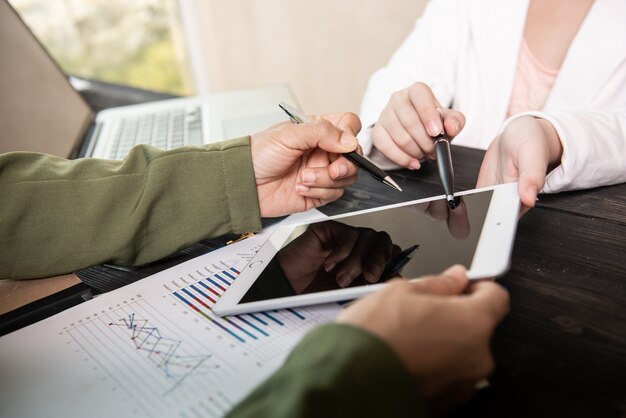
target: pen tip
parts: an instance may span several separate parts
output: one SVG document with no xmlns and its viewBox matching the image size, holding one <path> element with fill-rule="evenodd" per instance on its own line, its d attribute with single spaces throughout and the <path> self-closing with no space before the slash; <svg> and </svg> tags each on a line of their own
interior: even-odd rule
<svg viewBox="0 0 626 418">
<path fill-rule="evenodd" d="M 387 185 L 397 190 L 402 192 L 403 191 L 401 187 L 389 176 L 388 176 L 384 178 L 383 182 Z"/>
</svg>

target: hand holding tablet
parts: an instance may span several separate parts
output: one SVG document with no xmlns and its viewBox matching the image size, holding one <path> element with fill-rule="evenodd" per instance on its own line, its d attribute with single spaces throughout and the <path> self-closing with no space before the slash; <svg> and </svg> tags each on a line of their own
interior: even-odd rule
<svg viewBox="0 0 626 418">
<path fill-rule="evenodd" d="M 410 279 L 440 272 L 454 264 L 465 265 L 470 279 L 490 278 L 503 274 L 508 267 L 520 206 L 516 182 L 487 188 L 458 193 L 462 201 L 458 209 L 450 210 L 444 197 L 435 197 L 337 216 L 319 222 L 281 227 L 274 232 L 213 308 L 217 315 L 234 314 L 354 299 L 379 289 L 390 276 L 399 273 Z M 416 246 L 401 264 L 395 257 Z"/>
</svg>

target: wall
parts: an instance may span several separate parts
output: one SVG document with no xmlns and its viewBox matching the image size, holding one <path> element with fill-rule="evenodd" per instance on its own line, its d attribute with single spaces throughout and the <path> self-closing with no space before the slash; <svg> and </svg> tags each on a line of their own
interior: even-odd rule
<svg viewBox="0 0 626 418">
<path fill-rule="evenodd" d="M 313 1 L 299 0 L 179 0 L 199 93 L 215 92 L 279 82 L 288 82 L 306 113 L 321 113 L 344 110 L 357 111 L 370 74 L 385 64 L 391 55 L 410 31 L 424 7 L 425 0 L 317 0 Z"/>
</svg>

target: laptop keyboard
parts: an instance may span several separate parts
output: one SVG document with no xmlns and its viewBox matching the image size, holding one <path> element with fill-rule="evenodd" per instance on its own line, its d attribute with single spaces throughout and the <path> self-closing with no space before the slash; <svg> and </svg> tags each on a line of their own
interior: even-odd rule
<svg viewBox="0 0 626 418">
<path fill-rule="evenodd" d="M 122 119 L 115 135 L 114 141 L 109 158 L 114 159 L 123 159 L 133 146 L 140 144 L 149 144 L 162 149 L 171 149 L 187 145 L 199 145 L 203 144 L 202 135 L 202 119 L 200 106 L 186 109 L 177 109 Z"/>
</svg>

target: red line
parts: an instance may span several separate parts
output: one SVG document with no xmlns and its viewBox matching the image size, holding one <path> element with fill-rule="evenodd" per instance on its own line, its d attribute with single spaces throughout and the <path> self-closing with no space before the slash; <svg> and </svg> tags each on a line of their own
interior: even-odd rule
<svg viewBox="0 0 626 418">
<path fill-rule="evenodd" d="M 194 300 L 199 303 L 203 306 L 208 309 L 211 309 L 207 304 L 198 298 L 197 297 L 193 297 Z M 212 298 L 208 298 L 214 303 L 216 302 L 211 299 Z"/>
<path fill-rule="evenodd" d="M 211 287 L 208 287 L 208 290 L 217 296 L 219 297 L 222 296 Z"/>
</svg>

